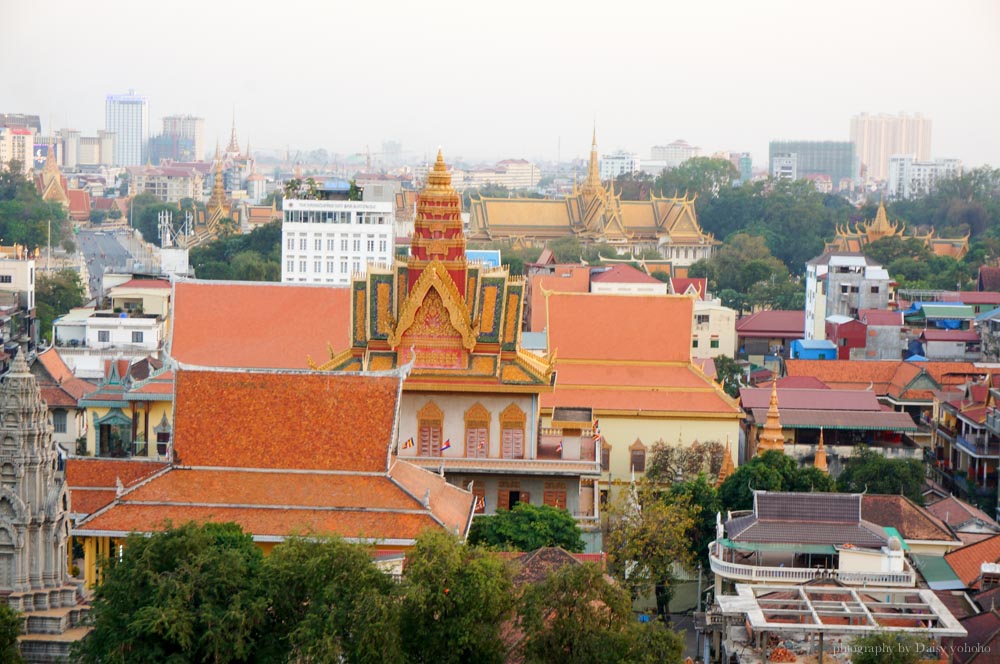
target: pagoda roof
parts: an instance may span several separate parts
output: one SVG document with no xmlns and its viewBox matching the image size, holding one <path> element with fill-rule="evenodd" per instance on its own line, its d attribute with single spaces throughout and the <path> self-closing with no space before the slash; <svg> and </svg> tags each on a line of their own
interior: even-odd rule
<svg viewBox="0 0 1000 664">
<path fill-rule="evenodd" d="M 172 329 L 168 353 L 179 362 L 201 366 L 291 369 L 308 367 L 310 358 L 328 357 L 331 348 L 338 349 L 350 346 L 350 289 L 320 285 L 183 280 L 174 283 Z M 273 332 L 276 324 L 281 325 L 282 333 Z"/>
</svg>

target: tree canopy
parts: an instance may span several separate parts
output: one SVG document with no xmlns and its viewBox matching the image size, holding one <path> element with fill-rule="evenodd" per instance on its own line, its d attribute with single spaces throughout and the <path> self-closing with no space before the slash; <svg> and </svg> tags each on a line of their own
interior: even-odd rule
<svg viewBox="0 0 1000 664">
<path fill-rule="evenodd" d="M 727 478 L 719 488 L 719 496 L 723 510 L 747 510 L 753 508 L 753 490 L 800 492 L 832 492 L 836 488 L 834 480 L 822 471 L 811 466 L 801 468 L 795 459 L 778 450 L 769 450 L 743 464 L 731 475 Z"/>
<path fill-rule="evenodd" d="M 17 243 L 32 249 L 46 244 L 49 237 L 49 222 L 52 222 L 52 242 L 57 246 L 61 238 L 68 237 L 71 229 L 65 211 L 59 203 L 44 201 L 32 181 L 25 177 L 18 168 L 12 169 L 0 164 L 0 243 L 9 246 Z"/>
<path fill-rule="evenodd" d="M 261 281 L 280 281 L 281 241 L 281 224 L 279 220 L 256 228 L 248 234 L 230 234 L 192 249 L 190 253 L 190 261 L 198 278 L 214 280 Z"/>
<path fill-rule="evenodd" d="M 850 644 L 851 664 L 915 664 L 920 661 L 937 660 L 938 650 L 932 640 L 921 634 L 879 632 L 854 639 Z"/>
<path fill-rule="evenodd" d="M 55 318 L 64 314 L 74 307 L 81 306 L 84 302 L 86 294 L 78 272 L 68 269 L 52 272 L 38 272 L 35 289 L 36 295 L 36 311 L 41 336 L 51 341 L 52 324 Z"/>
<path fill-rule="evenodd" d="M 860 446 L 845 463 L 842 471 L 837 480 L 838 491 L 859 493 L 864 492 L 879 494 L 902 494 L 919 505 L 923 504 L 922 490 L 925 472 L 924 464 L 920 460 L 912 459 L 891 459 L 866 446 Z"/>
<path fill-rule="evenodd" d="M 519 503 L 510 510 L 500 511 L 493 515 L 479 516 L 473 522 L 469 535 L 469 543 L 501 548 L 508 548 L 520 551 L 532 551 L 541 547 L 556 546 L 561 547 L 571 552 L 583 552 L 584 546 L 580 528 L 575 518 L 564 509 L 546 505 L 534 505 L 526 503 Z"/>
</svg>

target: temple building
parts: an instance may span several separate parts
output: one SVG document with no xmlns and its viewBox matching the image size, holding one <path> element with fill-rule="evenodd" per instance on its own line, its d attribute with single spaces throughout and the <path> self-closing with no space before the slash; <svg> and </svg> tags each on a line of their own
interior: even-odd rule
<svg viewBox="0 0 1000 664">
<path fill-rule="evenodd" d="M 914 238 L 920 241 L 935 255 L 952 257 L 960 261 L 969 250 L 969 235 L 959 238 L 945 238 L 935 237 L 933 227 L 925 234 L 920 234 L 915 230 L 910 233 L 906 233 L 905 223 L 899 221 L 889 222 L 884 204 L 880 202 L 875 219 L 863 221 L 853 226 L 847 225 L 838 227 L 834 239 L 826 243 L 824 253 L 837 252 L 856 252 L 863 253 L 864 247 L 868 244 L 887 237 L 894 237 L 902 239 Z"/>
<path fill-rule="evenodd" d="M 649 200 L 627 201 L 614 191 L 613 181 L 606 186 L 600 180 L 596 135 L 592 145 L 586 180 L 569 195 L 560 199 L 500 198 L 473 197 L 469 213 L 470 240 L 495 241 L 510 241 L 521 244 L 543 244 L 549 240 L 574 236 L 584 243 L 607 243 L 617 247 L 621 254 L 637 254 L 647 250 L 655 250 L 671 262 L 672 276 L 685 277 L 689 266 L 698 260 L 711 258 L 720 243 L 710 234 L 704 233 L 697 222 L 694 198 L 650 196 Z"/>
<path fill-rule="evenodd" d="M 23 637 L 23 653 L 30 662 L 40 652 L 63 656 L 68 655 L 69 643 L 82 635 L 83 629 L 70 630 L 78 625 L 82 616 L 82 585 L 69 574 L 70 505 L 57 445 L 53 440 L 47 407 L 22 353 L 18 353 L 0 391 L 0 539 L 0 595 L 5 603 L 14 609 L 25 613 L 24 619 L 28 634 Z M 41 640 L 33 633 L 48 632 Z"/>
<path fill-rule="evenodd" d="M 470 488 L 477 495 L 480 514 L 511 508 L 519 502 L 557 506 L 593 525 L 591 546 L 598 547 L 596 483 L 599 473 L 599 456 L 589 432 L 591 414 L 571 413 L 548 429 L 539 428 L 540 397 L 553 389 L 552 359 L 526 352 L 521 345 L 521 323 L 524 304 L 524 279 L 510 276 L 505 266 L 491 267 L 467 260 L 461 217 L 461 198 L 452 187 L 443 156 L 439 153 L 424 190 L 419 194 L 410 257 L 387 268 L 370 266 L 365 276 L 355 279 L 350 289 L 350 345 L 314 368 L 323 371 L 379 371 L 412 367 L 404 384 L 398 426 L 398 457 L 443 473 L 450 482 Z"/>
</svg>

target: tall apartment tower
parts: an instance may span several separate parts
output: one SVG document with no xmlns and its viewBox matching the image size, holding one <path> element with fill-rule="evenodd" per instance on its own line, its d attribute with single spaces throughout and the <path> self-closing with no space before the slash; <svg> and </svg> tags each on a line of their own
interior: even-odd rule
<svg viewBox="0 0 1000 664">
<path fill-rule="evenodd" d="M 131 89 L 127 95 L 108 95 L 106 99 L 106 131 L 115 133 L 114 156 L 114 165 L 119 166 L 143 165 L 146 147 L 149 136 L 149 114 L 147 97 L 135 95 Z"/>
<path fill-rule="evenodd" d="M 904 113 L 898 115 L 862 113 L 851 118 L 850 133 L 850 140 L 855 144 L 857 153 L 868 180 L 885 181 L 889 176 L 889 158 L 895 155 L 913 155 L 917 161 L 925 162 L 931 160 L 931 120 L 918 113 L 911 117 Z"/>
<path fill-rule="evenodd" d="M 204 139 L 204 118 L 187 115 L 171 115 L 163 118 L 163 135 L 173 137 L 178 144 L 182 141 L 189 141 L 193 147 L 194 161 L 200 161 L 206 158 Z"/>
</svg>

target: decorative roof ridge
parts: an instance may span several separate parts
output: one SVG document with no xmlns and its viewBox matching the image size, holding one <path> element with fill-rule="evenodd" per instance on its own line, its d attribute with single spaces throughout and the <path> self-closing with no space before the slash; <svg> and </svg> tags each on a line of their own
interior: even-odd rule
<svg viewBox="0 0 1000 664">
<path fill-rule="evenodd" d="M 201 279 L 179 275 L 172 275 L 171 282 L 175 284 L 183 283 L 197 285 L 263 286 L 301 288 L 305 288 L 348 290 L 350 286 L 334 286 L 329 284 L 319 283 L 300 283 L 265 281 L 214 280 L 205 279 Z"/>
<path fill-rule="evenodd" d="M 380 371 L 320 371 L 310 368 L 266 368 L 234 367 L 219 367 L 184 363 L 173 359 L 177 369 L 183 371 L 199 372 L 274 375 L 307 375 L 352 376 L 375 378 L 391 377 L 404 379 L 411 369 L 412 364 L 408 364 L 392 369 Z"/>
<path fill-rule="evenodd" d="M 91 513 L 75 524 L 74 529 L 91 521 L 108 511 L 112 508 L 120 503 L 121 498 L 154 480 L 166 474 L 176 467 L 169 464 L 160 470 L 151 474 L 137 482 L 125 488 L 117 494 L 114 500 L 100 508 L 96 511 Z"/>
<path fill-rule="evenodd" d="M 174 464 L 172 467 L 178 470 L 189 471 L 200 471 L 239 472 L 269 474 L 331 475 L 378 477 L 385 476 L 387 471 L 365 471 L 343 470 L 287 468 L 223 466 L 203 466 Z"/>
<path fill-rule="evenodd" d="M 129 500 L 119 504 L 131 506 L 179 506 L 236 509 L 289 510 L 323 512 L 355 512 L 376 513 L 411 514 L 434 517 L 433 513 L 426 509 L 409 509 L 389 507 L 314 505 L 267 504 L 224 502 L 217 503 L 197 501 L 159 500 Z"/>
</svg>

